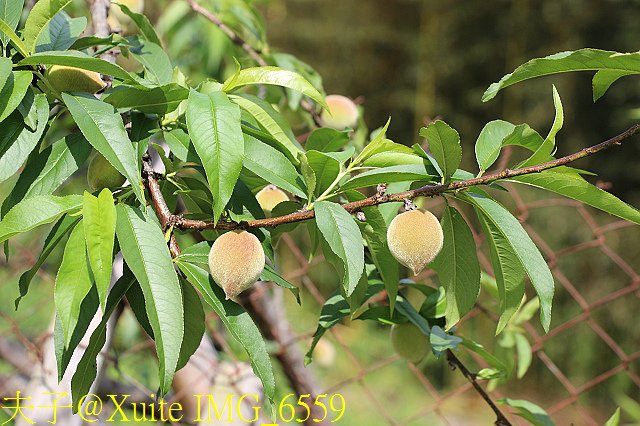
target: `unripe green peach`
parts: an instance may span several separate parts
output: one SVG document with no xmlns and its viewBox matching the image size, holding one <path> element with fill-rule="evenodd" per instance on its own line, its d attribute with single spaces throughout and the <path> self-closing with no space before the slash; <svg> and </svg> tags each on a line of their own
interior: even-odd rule
<svg viewBox="0 0 640 426">
<path fill-rule="evenodd" d="M 47 78 L 52 87 L 59 92 L 82 92 L 95 93 L 104 88 L 106 84 L 101 78 L 99 73 L 74 67 L 58 65 L 52 65 L 48 71 Z"/>
<path fill-rule="evenodd" d="M 223 288 L 227 299 L 233 298 L 253 285 L 259 278 L 265 266 L 265 254 L 259 239 L 254 235 L 246 231 L 231 231 L 222 235 L 215 240 L 209 253 L 208 260 L 211 275 L 216 283 Z"/>
<path fill-rule="evenodd" d="M 387 233 L 387 240 L 390 251 L 399 263 L 411 269 L 416 276 L 422 269 L 435 258 L 442 248 L 444 239 L 442 228 L 436 217 L 430 212 L 416 209 L 404 212 L 396 216 L 389 225 Z"/>
<path fill-rule="evenodd" d="M 111 189 L 119 187 L 123 185 L 126 179 L 119 171 L 115 169 L 111 163 L 106 158 L 100 154 L 96 154 L 91 160 L 88 167 L 87 180 L 92 191 L 98 191 L 107 188 Z"/>
<path fill-rule="evenodd" d="M 406 323 L 393 325 L 391 329 L 390 336 L 392 346 L 395 352 L 403 358 L 411 362 L 416 363 L 420 362 L 428 353 L 429 349 L 429 344 L 425 335 L 421 332 L 419 328 L 412 323 L 408 322 Z"/>
<path fill-rule="evenodd" d="M 267 185 L 256 194 L 256 199 L 262 208 L 266 212 L 271 212 L 275 206 L 285 201 L 289 201 L 289 197 L 281 190 L 274 185 Z"/>
<path fill-rule="evenodd" d="M 322 111 L 320 118 L 321 124 L 325 127 L 341 130 L 348 128 L 353 128 L 357 123 L 359 113 L 356 104 L 350 99 L 341 95 L 328 95 L 325 99 L 329 108 Z"/>
</svg>

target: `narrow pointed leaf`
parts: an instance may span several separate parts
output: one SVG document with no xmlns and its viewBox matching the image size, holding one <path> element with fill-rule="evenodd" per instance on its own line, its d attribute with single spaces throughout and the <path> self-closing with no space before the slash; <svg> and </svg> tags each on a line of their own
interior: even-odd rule
<svg viewBox="0 0 640 426">
<path fill-rule="evenodd" d="M 8 77 L 0 93 L 0 122 L 4 121 L 20 104 L 27 92 L 27 90 L 33 79 L 33 74 L 29 71 L 13 71 Z"/>
<path fill-rule="evenodd" d="M 19 122 L 24 119 L 19 112 L 14 112 L 2 125 L 17 121 L 20 129 L 19 133 L 13 138 L 7 142 L 8 146 L 5 146 L 0 157 L 0 182 L 6 180 L 18 171 L 38 144 L 44 132 L 48 122 L 49 107 L 45 95 L 40 94 L 35 96 L 28 115 L 37 122 L 37 128 L 33 131 L 29 130 L 24 123 L 20 126 Z M 15 128 L 12 124 L 10 128 Z"/>
<path fill-rule="evenodd" d="M 555 150 L 555 144 L 556 146 L 555 138 L 558 132 L 562 129 L 564 122 L 564 114 L 561 99 L 554 84 L 553 89 L 553 98 L 555 110 L 555 116 L 553 124 L 548 135 L 538 149 L 534 153 L 532 156 L 519 165 L 519 167 L 524 167 L 538 164 L 550 160 Z"/>
<path fill-rule="evenodd" d="M 0 222 L 0 243 L 5 241 L 13 236 L 30 230 L 38 226 L 55 221 L 59 216 L 70 211 L 79 210 L 82 206 L 82 196 L 78 195 L 69 195 L 61 197 L 49 195 L 45 196 L 37 196 L 26 199 L 17 204 L 4 216 Z"/>
<path fill-rule="evenodd" d="M 185 307 L 184 312 L 184 335 L 176 370 L 183 368 L 198 348 L 205 332 L 205 315 L 201 300 L 197 292 L 191 284 L 183 279 L 181 282 L 183 306 Z"/>
<path fill-rule="evenodd" d="M 24 42 L 28 52 L 32 53 L 36 51 L 36 45 L 39 38 L 48 28 L 49 22 L 53 19 L 56 14 L 69 4 L 70 4 L 72 0 L 39 0 L 32 8 L 27 18 L 23 35 Z"/>
<path fill-rule="evenodd" d="M 470 192 L 462 198 L 474 205 L 479 213 L 500 232 L 508 243 L 529 277 L 540 299 L 541 309 L 541 323 L 545 331 L 549 330 L 551 319 L 551 308 L 554 289 L 554 282 L 553 277 L 546 262 L 533 242 L 516 218 L 497 202 L 481 194 Z"/>
<path fill-rule="evenodd" d="M 188 279 L 200 292 L 206 301 L 217 314 L 229 332 L 242 346 L 248 354 L 254 372 L 263 384 L 265 395 L 273 402 L 275 395 L 275 380 L 273 370 L 264 340 L 259 330 L 251 318 L 241 306 L 231 300 L 227 300 L 223 290 L 215 284 L 207 271 L 195 265 L 178 260 L 178 266 Z"/>
<path fill-rule="evenodd" d="M 420 136 L 426 138 L 429 144 L 429 148 L 440 168 L 443 174 L 443 181 L 448 181 L 458 168 L 462 158 L 462 152 L 460 144 L 460 137 L 457 131 L 452 128 L 443 121 L 437 120 L 426 127 L 420 130 Z"/>
<path fill-rule="evenodd" d="M 135 280 L 130 274 L 124 274 L 116 283 L 109 294 L 106 311 L 104 313 L 100 323 L 93 332 L 72 378 L 71 384 L 72 402 L 72 412 L 77 413 L 80 399 L 88 394 L 97 376 L 97 359 L 106 342 L 107 324 L 109 318 L 122 298 L 123 298 L 128 288 L 132 285 Z"/>
<path fill-rule="evenodd" d="M 244 135 L 244 155 L 243 166 L 260 177 L 284 190 L 288 191 L 302 198 L 306 198 L 306 190 L 303 180 L 291 162 L 282 153 L 250 136 Z"/>
<path fill-rule="evenodd" d="M 96 197 L 85 191 L 84 195 L 83 210 L 84 236 L 85 235 L 88 257 L 95 281 L 101 306 L 104 312 L 112 272 L 113 254 L 116 224 L 116 210 L 113 197 L 110 190 L 106 188 Z"/>
<path fill-rule="evenodd" d="M 344 274 L 342 278 L 342 284 L 347 296 L 351 295 L 355 289 L 361 277 L 364 267 L 364 248 L 360 231 L 352 216 L 341 206 L 338 204 L 326 201 L 320 201 L 315 204 L 316 221 L 318 228 L 331 251 L 340 259 L 344 267 Z"/>
<path fill-rule="evenodd" d="M 587 48 L 574 51 L 561 52 L 546 57 L 533 59 L 518 67 L 511 73 L 506 75 L 498 82 L 491 84 L 482 97 L 483 102 L 487 102 L 495 97 L 500 90 L 509 86 L 528 79 L 553 74 L 576 71 L 597 71 L 604 70 L 611 72 L 634 74 L 640 73 L 640 53 L 623 53 Z"/>
<path fill-rule="evenodd" d="M 496 330 L 496 334 L 500 334 L 520 306 L 525 290 L 525 282 L 526 272 L 522 264 L 519 260 L 510 242 L 500 230 L 491 221 L 487 220 L 484 216 L 480 215 L 480 222 L 483 227 L 489 248 L 492 265 L 498 290 L 498 297 L 500 309 L 500 316 Z"/>
<path fill-rule="evenodd" d="M 143 36 L 148 40 L 158 45 L 159 46 L 163 46 L 153 26 L 147 17 L 143 14 L 134 12 L 128 7 L 124 4 L 119 3 L 115 3 L 112 7 L 119 7 L 123 13 L 132 19 L 132 20 L 140 30 Z"/>
<path fill-rule="evenodd" d="M 223 89 L 226 93 L 246 85 L 258 85 L 258 84 L 282 86 L 300 92 L 309 97 L 324 107 L 327 107 L 323 95 L 299 73 L 272 66 L 258 67 L 248 68 L 241 70 L 225 81 Z"/>
<path fill-rule="evenodd" d="M 0 35 L 7 38 L 20 54 L 25 57 L 28 56 L 27 48 L 26 46 L 19 36 L 15 33 L 15 29 L 10 27 L 5 21 L 5 20 L 0 18 Z M 6 45 L 6 40 L 2 43 Z"/>
<path fill-rule="evenodd" d="M 22 13 L 24 4 L 24 0 L 0 0 L 0 19 L 5 22 L 9 30 L 13 32 L 15 31 L 20 20 Z M 9 36 L 0 31 L 0 42 L 4 45 L 6 45 L 10 39 Z"/>
<path fill-rule="evenodd" d="M 111 76 L 118 79 L 128 81 L 135 78 L 118 65 L 109 62 L 102 59 L 93 57 L 79 51 L 47 51 L 33 54 L 20 61 L 18 65 L 65 65 L 92 71 Z"/>
<path fill-rule="evenodd" d="M 80 224 L 73 229 L 67 242 L 60 267 L 56 276 L 54 296 L 57 315 L 60 319 L 63 331 L 65 346 L 68 346 L 79 317 L 81 303 L 92 287 L 93 282 L 90 274 L 86 250 L 84 227 Z"/>
<path fill-rule="evenodd" d="M 47 27 L 40 35 L 37 41 L 36 48 L 36 52 L 49 51 L 63 51 L 67 49 L 76 41 L 78 37 L 85 29 L 87 25 L 87 21 L 86 17 L 71 18 L 65 11 L 59 11 L 47 25 Z"/>
<path fill-rule="evenodd" d="M 265 101 L 255 96 L 239 96 L 231 95 L 230 99 L 239 106 L 253 116 L 260 125 L 280 146 L 283 151 L 288 154 L 287 157 L 297 165 L 297 156 L 302 150 L 295 138 L 293 133 L 287 121 Z"/>
<path fill-rule="evenodd" d="M 178 278 L 162 231 L 155 221 L 140 210 L 120 203 L 117 207 L 117 217 L 116 232 L 124 259 L 140 284 L 145 298 L 147 314 L 153 330 L 160 367 L 160 392 L 163 396 L 169 391 L 178 360 L 184 331 L 184 314 Z"/>
<path fill-rule="evenodd" d="M 231 196 L 236 182 L 241 172 L 244 154 L 244 139 L 240 125 L 240 108 L 231 102 L 223 92 L 216 92 L 206 95 L 191 89 L 186 116 L 189 134 L 196 151 L 202 161 L 210 187 L 214 197 L 213 205 L 214 221 L 218 220 Z"/>
<path fill-rule="evenodd" d="M 67 234 L 71 232 L 80 220 L 80 218 L 66 215 L 55 224 L 47 236 L 45 240 L 43 248 L 37 260 L 33 266 L 22 274 L 19 279 L 19 289 L 20 295 L 15 301 L 15 308 L 17 309 L 22 298 L 26 296 L 31 282 L 37 273 L 40 267 L 51 253 L 64 238 Z"/>
<path fill-rule="evenodd" d="M 474 237 L 469 227 L 463 217 L 455 208 L 447 206 L 442 217 L 442 225 L 444 236 L 444 246 L 434 261 L 433 268 L 437 271 L 440 282 L 444 287 L 446 296 L 446 328 L 450 329 L 467 313 L 472 309 L 480 291 L 480 269 Z"/>
<path fill-rule="evenodd" d="M 376 185 L 380 183 L 408 182 L 419 181 L 429 181 L 434 177 L 426 171 L 424 164 L 406 164 L 408 165 L 393 166 L 378 168 L 366 171 L 351 178 L 341 185 L 340 189 L 343 190 L 359 188 Z"/>
<path fill-rule="evenodd" d="M 621 218 L 635 223 L 640 225 L 640 211 L 609 193 L 593 185 L 576 173 L 563 172 L 568 169 L 552 169 L 540 173 L 525 175 L 513 178 L 513 181 L 545 189 L 576 200 Z"/>
<path fill-rule="evenodd" d="M 112 106 L 89 95 L 72 94 L 62 93 L 63 99 L 76 123 L 85 137 L 97 151 L 101 153 L 130 183 L 139 201 L 144 204 L 145 200 L 142 188 L 140 169 L 135 149 L 125 129 L 121 116 L 114 110 Z"/>
<path fill-rule="evenodd" d="M 2 204 L 2 214 L 6 213 L 12 207 L 23 199 L 38 195 L 50 195 L 64 182 L 85 163 L 91 152 L 91 146 L 81 134 L 72 134 L 57 141 L 39 153 L 33 153 L 24 170 L 19 176 L 17 182 L 9 195 Z"/>
</svg>

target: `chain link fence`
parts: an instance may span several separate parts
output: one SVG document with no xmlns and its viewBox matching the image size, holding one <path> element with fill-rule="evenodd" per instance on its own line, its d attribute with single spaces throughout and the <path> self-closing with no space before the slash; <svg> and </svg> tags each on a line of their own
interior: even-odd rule
<svg viewBox="0 0 640 426">
<path fill-rule="evenodd" d="M 523 333 L 531 347 L 532 364 L 522 379 L 513 378 L 488 390 L 494 402 L 504 398 L 528 400 L 544 408 L 556 424 L 601 425 L 620 405 L 628 425 L 635 421 L 640 405 L 640 329 L 635 322 L 640 294 L 640 231 L 637 226 L 608 216 L 570 200 L 551 197 L 540 191 L 507 184 L 514 201 L 510 206 L 549 263 L 556 281 L 552 328 L 546 335 L 542 332 L 536 316 L 522 324 Z M 469 382 L 459 373 L 451 370 L 445 359 L 436 360 L 432 355 L 418 365 L 408 364 L 393 353 L 388 342 L 388 327 L 363 321 L 346 321 L 334 327 L 323 337 L 310 368 L 322 393 L 342 395 L 347 406 L 339 425 L 478 425 L 494 423 L 496 417 Z M 16 313 L 12 308 L 19 275 L 35 262 L 41 241 L 19 238 L 12 246 L 11 258 L 0 266 L 0 295 L 3 301 L 0 312 L 0 397 L 25 384 L 31 367 L 42 360 L 40 344 L 46 336 L 53 309 L 52 290 L 55 277 L 55 256 L 38 271 L 38 280 Z M 308 260 L 303 232 L 282 235 L 278 248 L 283 276 L 301 288 L 302 308 L 288 295 L 284 296 L 287 313 L 296 338 L 288 343 L 305 352 L 316 327 L 319 310 L 332 291 L 333 273 L 320 255 Z M 106 358 L 108 383 L 120 391 L 145 396 L 153 393 L 157 366 L 152 362 L 153 344 L 138 328 L 132 315 L 126 310 L 120 321 L 114 342 Z M 459 324 L 457 332 L 484 345 L 491 352 L 504 350 L 504 339 L 494 338 L 497 308 L 492 298 L 482 294 L 477 305 Z M 244 360 L 242 352 L 224 333 L 224 329 L 212 312 L 207 317 L 208 330 L 222 361 L 232 366 Z M 472 372 L 488 367 L 482 359 L 462 349 L 458 355 Z M 491 275 L 491 266 L 481 232 L 475 232 L 481 266 Z M 514 414 L 515 409 L 502 405 L 502 409 L 513 424 L 528 424 Z M 442 199 L 426 200 L 425 206 L 437 213 L 442 206 Z M 285 378 L 277 377 L 281 399 L 289 393 Z M 432 284 L 432 273 L 427 271 L 415 281 Z M 472 225 L 472 212 L 458 205 Z M 201 372 L 212 371 L 214 366 L 204 363 Z"/>
</svg>

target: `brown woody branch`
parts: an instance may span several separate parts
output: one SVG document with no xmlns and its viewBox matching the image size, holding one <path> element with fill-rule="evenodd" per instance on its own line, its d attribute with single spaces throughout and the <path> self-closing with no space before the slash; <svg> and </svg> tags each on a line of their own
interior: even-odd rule
<svg viewBox="0 0 640 426">
<path fill-rule="evenodd" d="M 490 407 L 497 417 L 495 424 L 497 426 L 511 426 L 511 424 L 491 398 L 476 380 L 476 376 L 457 358 L 451 350 L 447 350 L 447 361 L 452 369 L 459 369 L 463 375 L 471 384 L 477 392 L 485 401 Z"/>
<path fill-rule="evenodd" d="M 416 189 L 385 195 L 377 194 L 359 201 L 343 204 L 342 207 L 350 213 L 356 213 L 363 208 L 390 202 L 401 202 L 406 199 L 411 199 L 421 196 L 433 196 L 481 185 L 485 185 L 500 180 L 539 172 L 568 164 L 579 159 L 589 156 L 616 145 L 620 145 L 622 141 L 632 136 L 640 131 L 640 124 L 636 124 L 624 132 L 608 140 L 566 156 L 537 165 L 513 169 L 507 169 L 494 173 L 470 179 L 441 184 L 427 185 Z M 303 210 L 277 217 L 261 219 L 238 223 L 232 222 L 221 222 L 216 223 L 209 221 L 188 219 L 181 216 L 169 214 L 167 221 L 172 223 L 175 228 L 183 230 L 202 230 L 209 229 L 226 230 L 256 228 L 272 228 L 280 225 L 312 219 L 315 215 L 314 210 Z"/>
</svg>

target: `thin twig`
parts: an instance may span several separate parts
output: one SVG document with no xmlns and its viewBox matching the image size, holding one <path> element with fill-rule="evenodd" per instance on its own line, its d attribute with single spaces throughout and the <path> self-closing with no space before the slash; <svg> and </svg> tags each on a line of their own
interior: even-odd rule
<svg viewBox="0 0 640 426">
<path fill-rule="evenodd" d="M 355 213 L 363 208 L 390 202 L 401 202 L 406 199 L 411 199 L 421 196 L 432 196 L 464 189 L 480 185 L 485 185 L 500 180 L 539 172 L 568 164 L 579 159 L 589 156 L 616 145 L 620 145 L 622 141 L 632 136 L 640 131 L 640 124 L 636 124 L 624 132 L 608 140 L 566 156 L 537 165 L 512 170 L 507 168 L 499 172 L 470 179 L 441 184 L 428 185 L 415 189 L 397 193 L 384 195 L 378 194 L 359 201 L 343 204 L 342 207 L 350 213 Z M 256 228 L 272 228 L 280 225 L 312 219 L 315 215 L 314 210 L 302 210 L 287 215 L 238 223 L 232 222 L 220 222 L 216 224 L 210 221 L 187 219 L 181 216 L 173 215 L 168 219 L 177 229 L 186 230 L 202 230 L 209 229 L 226 230 Z"/>
<path fill-rule="evenodd" d="M 92 21 L 93 32 L 96 37 L 107 37 L 112 33 L 108 22 L 109 9 L 111 5 L 111 0 L 88 0 Z M 115 63 L 116 53 L 112 50 L 110 50 L 99 56 L 108 62 Z"/>
<path fill-rule="evenodd" d="M 240 47 L 260 66 L 267 66 L 268 64 L 257 50 L 255 49 L 233 30 L 225 24 L 222 21 L 218 16 L 203 7 L 194 0 L 187 0 L 187 2 L 192 9 L 192 10 L 201 15 L 216 25 L 232 42 Z"/>
<path fill-rule="evenodd" d="M 459 369 L 460 371 L 471 384 L 478 393 L 481 396 L 494 412 L 497 418 L 495 425 L 500 426 L 511 426 L 511 424 L 501 411 L 496 405 L 491 398 L 480 385 L 477 381 L 475 376 L 454 354 L 451 350 L 447 350 L 447 359 L 451 367 Z"/>
</svg>

